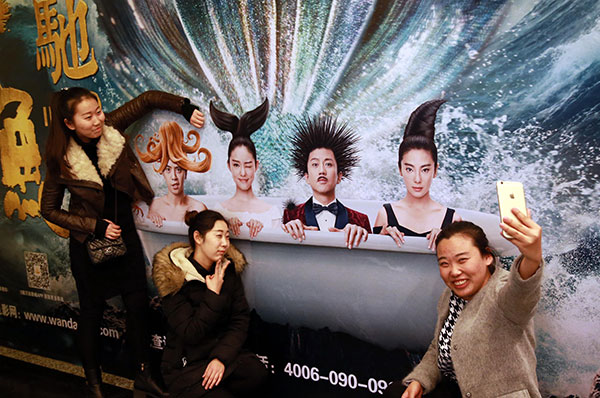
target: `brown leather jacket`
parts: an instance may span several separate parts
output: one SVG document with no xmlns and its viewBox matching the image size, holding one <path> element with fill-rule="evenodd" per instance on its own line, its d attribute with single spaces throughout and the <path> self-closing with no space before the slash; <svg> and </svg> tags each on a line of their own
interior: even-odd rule
<svg viewBox="0 0 600 398">
<path fill-rule="evenodd" d="M 83 243 L 95 231 L 97 219 L 101 216 L 104 206 L 104 194 L 102 181 L 91 161 L 72 137 L 69 142 L 65 156 L 71 167 L 71 176 L 46 174 L 41 201 L 41 214 L 47 220 L 69 230 L 72 237 Z M 106 121 L 101 138 L 97 145 L 98 157 L 98 168 L 116 189 L 126 193 L 135 201 L 144 201 L 150 205 L 154 193 L 136 157 L 127 142 L 123 133 L 129 126 L 147 113 L 157 108 L 173 111 L 181 114 L 185 98 L 159 91 L 148 91 L 106 115 Z M 65 188 L 71 193 L 68 211 L 61 209 Z"/>
</svg>

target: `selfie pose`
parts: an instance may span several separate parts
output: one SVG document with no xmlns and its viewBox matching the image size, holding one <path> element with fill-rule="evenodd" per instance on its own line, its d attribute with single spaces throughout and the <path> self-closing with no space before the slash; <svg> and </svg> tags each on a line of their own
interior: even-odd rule
<svg viewBox="0 0 600 398">
<path fill-rule="evenodd" d="M 292 162 L 298 176 L 303 177 L 312 190 L 313 195 L 304 203 L 297 205 L 289 203 L 283 214 L 282 227 L 294 239 L 305 240 L 305 230 L 317 230 L 335 232 L 343 232 L 346 246 L 350 249 L 359 245 L 361 241 L 366 241 L 371 229 L 368 217 L 364 214 L 344 206 L 336 197 L 335 189 L 343 178 L 348 178 L 351 170 L 359 161 L 356 145 L 358 138 L 346 124 L 338 124 L 336 120 L 329 117 L 316 117 L 312 119 L 306 119 L 298 123 L 296 134 L 292 140 Z"/>
<path fill-rule="evenodd" d="M 250 136 L 263 125 L 267 118 L 269 107 L 268 98 L 263 103 L 255 109 L 245 113 L 239 118 L 234 115 L 217 109 L 211 101 L 210 106 L 211 119 L 218 128 L 232 133 L 232 139 L 229 143 L 227 165 L 236 186 L 235 194 L 230 198 L 218 204 L 215 209 L 223 214 L 227 219 L 232 233 L 237 236 L 243 227 L 247 227 L 251 238 L 255 237 L 264 228 L 277 228 L 281 221 L 281 214 L 278 208 L 260 199 L 254 194 L 252 187 L 259 165 L 255 146 Z"/>
<path fill-rule="evenodd" d="M 398 201 L 384 204 L 378 213 L 374 225 L 374 233 L 390 235 L 399 247 L 404 243 L 404 236 L 412 236 L 425 237 L 429 240 L 429 248 L 434 250 L 436 237 L 440 230 L 454 221 L 461 220 L 455 210 L 442 205 L 430 198 L 430 189 L 432 181 L 436 177 L 438 168 L 437 148 L 434 141 L 436 112 L 446 100 L 433 100 L 422 104 L 412 113 L 406 126 L 403 139 L 399 147 L 398 166 L 406 188 L 406 196 Z"/>
<path fill-rule="evenodd" d="M 162 307 L 168 323 L 167 344 L 163 352 L 161 369 L 171 397 L 239 397 L 262 396 L 254 395 L 267 378 L 267 370 L 255 355 L 241 348 L 246 339 L 250 316 L 240 275 L 246 263 L 244 256 L 230 244 L 228 226 L 223 216 L 218 212 L 207 210 L 200 213 L 193 211 L 186 214 L 185 221 L 188 226 L 189 243 L 175 243 L 164 248 L 154 257 L 152 277 L 162 299 Z"/>
<path fill-rule="evenodd" d="M 134 389 L 160 396 L 164 393 L 149 375 L 148 360 L 149 338 L 146 325 L 148 306 L 147 285 L 142 247 L 134 225 L 132 206 L 137 201 L 151 202 L 154 194 L 142 169 L 122 132 L 134 122 L 157 107 L 182 114 L 198 129 L 204 122 L 203 114 L 185 98 L 158 91 L 148 91 L 112 112 L 105 114 L 96 95 L 85 88 L 74 87 L 54 93 L 51 99 L 52 120 L 45 155 L 47 170 L 41 201 L 41 214 L 45 219 L 70 231 L 69 250 L 72 273 L 76 283 L 80 307 L 78 326 L 78 346 L 87 381 L 87 393 L 94 397 L 102 397 L 99 350 L 100 340 L 99 330 L 106 299 L 121 294 L 127 313 L 127 340 L 132 349 L 136 370 Z M 86 245 L 97 238 L 122 239 L 126 250 L 125 254 L 99 264 L 93 264 Z M 71 194 L 67 211 L 62 208 L 65 189 Z"/>
<path fill-rule="evenodd" d="M 187 133 L 188 139 L 193 136 L 195 140 L 193 145 L 184 142 L 184 132 L 177 122 L 164 122 L 160 127 L 157 136 L 151 136 L 144 152 L 137 148 L 137 141 L 144 139 L 140 134 L 136 138 L 136 152 L 142 161 L 148 163 L 158 162 L 159 164 L 155 171 L 163 176 L 167 187 L 167 195 L 154 199 L 149 209 L 147 217 L 157 226 L 161 227 L 163 221 L 178 221 L 183 222 L 186 211 L 196 210 L 201 211 L 206 209 L 205 204 L 193 198 L 185 193 L 184 185 L 188 172 L 206 173 L 210 168 L 212 156 L 208 149 L 200 147 L 200 134 L 196 131 L 192 130 Z M 203 159 L 199 161 L 193 161 L 188 158 L 188 154 L 203 155 Z"/>
<path fill-rule="evenodd" d="M 438 303 L 438 318 L 433 339 L 424 357 L 414 370 L 400 382 L 391 383 L 383 396 L 400 398 L 439 397 L 501 397 L 505 398 L 540 397 L 536 374 L 535 340 L 533 318 L 541 293 L 542 273 L 544 263 L 542 257 L 542 229 L 527 215 L 513 208 L 514 218 L 504 217 L 501 225 L 502 231 L 512 237 L 510 241 L 517 247 L 521 254 L 513 263 L 509 272 L 501 267 L 482 229 L 474 224 L 464 221 L 455 222 L 444 228 L 437 238 L 437 255 L 440 275 L 447 286 Z"/>
</svg>

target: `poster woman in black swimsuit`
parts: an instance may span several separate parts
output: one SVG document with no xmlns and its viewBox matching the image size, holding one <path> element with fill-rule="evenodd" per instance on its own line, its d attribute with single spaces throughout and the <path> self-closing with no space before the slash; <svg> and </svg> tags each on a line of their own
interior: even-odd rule
<svg viewBox="0 0 600 398">
<path fill-rule="evenodd" d="M 442 227 L 461 219 L 453 209 L 448 208 L 431 199 L 429 190 L 433 179 L 437 173 L 437 149 L 433 139 L 435 131 L 434 127 L 437 110 L 446 100 L 432 100 L 422 104 L 412 113 L 406 126 L 402 143 L 400 144 L 398 165 L 400 174 L 403 178 L 407 192 L 405 197 L 394 203 L 386 203 L 378 212 L 374 225 L 374 233 L 390 235 L 399 247 L 404 243 L 404 236 L 415 236 L 426 237 L 429 242 L 429 248 L 435 251 L 435 240 Z"/>
</svg>

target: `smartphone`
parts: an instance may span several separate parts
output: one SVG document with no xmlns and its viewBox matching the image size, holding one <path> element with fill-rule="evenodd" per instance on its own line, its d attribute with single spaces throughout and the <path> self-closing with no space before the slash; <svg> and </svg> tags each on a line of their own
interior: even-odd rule
<svg viewBox="0 0 600 398">
<path fill-rule="evenodd" d="M 524 214 L 527 214 L 527 210 L 523 185 L 521 182 L 507 181 L 497 181 L 496 185 L 500 215 L 501 220 L 506 217 L 516 220 L 516 218 L 511 210 L 515 207 Z M 502 231 L 502 235 L 508 239 L 512 239 L 512 236 Z"/>
</svg>

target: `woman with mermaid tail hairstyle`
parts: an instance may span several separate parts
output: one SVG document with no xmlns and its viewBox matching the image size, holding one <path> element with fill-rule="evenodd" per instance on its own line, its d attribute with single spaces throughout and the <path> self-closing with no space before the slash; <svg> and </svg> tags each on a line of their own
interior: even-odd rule
<svg viewBox="0 0 600 398">
<path fill-rule="evenodd" d="M 151 137 L 146 147 L 146 152 L 142 152 L 137 146 L 137 142 L 144 138 L 140 134 L 136 138 L 136 152 L 142 161 L 148 163 L 159 162 L 159 166 L 153 169 L 164 177 L 168 191 L 166 195 L 155 199 L 149 208 L 148 217 L 156 226 L 161 227 L 164 220 L 173 221 L 183 221 L 186 212 L 193 210 L 203 211 L 207 209 L 203 203 L 185 194 L 184 189 L 184 184 L 188 171 L 203 173 L 210 169 L 212 156 L 208 149 L 200 147 L 200 134 L 196 131 L 192 130 L 187 133 L 187 139 L 195 138 L 194 145 L 185 144 L 183 129 L 175 122 L 165 122 L 160 126 L 158 134 Z M 193 161 L 187 158 L 187 154 L 204 154 L 204 159 L 200 161 Z"/>
<path fill-rule="evenodd" d="M 420 105 L 411 115 L 405 129 L 403 140 L 399 148 L 398 168 L 405 184 L 407 193 L 405 197 L 393 203 L 387 203 L 379 210 L 374 225 L 374 233 L 390 235 L 398 246 L 402 246 L 405 236 L 419 236 L 428 238 L 430 250 L 435 250 L 435 240 L 441 229 L 448 224 L 461 219 L 454 209 L 449 208 L 433 200 L 430 196 L 430 187 L 433 179 L 437 174 L 438 165 L 437 156 L 437 149 L 434 141 L 436 113 L 445 100 L 439 99 L 426 102 Z"/>
<path fill-rule="evenodd" d="M 260 199 L 254 194 L 252 186 L 259 164 L 255 146 L 250 136 L 263 125 L 268 115 L 269 105 L 268 98 L 263 103 L 255 109 L 245 113 L 239 118 L 232 114 L 227 113 L 216 108 L 214 104 L 210 102 L 210 114 L 214 123 L 218 128 L 232 133 L 232 139 L 228 148 L 228 155 L 227 166 L 231 173 L 236 186 L 236 192 L 232 197 L 218 204 L 216 210 L 224 214 L 228 221 L 233 235 L 239 235 L 242 227 L 248 227 L 250 237 L 255 237 L 264 228 L 270 228 L 277 227 L 280 223 L 281 215 L 279 209 Z"/>
</svg>

